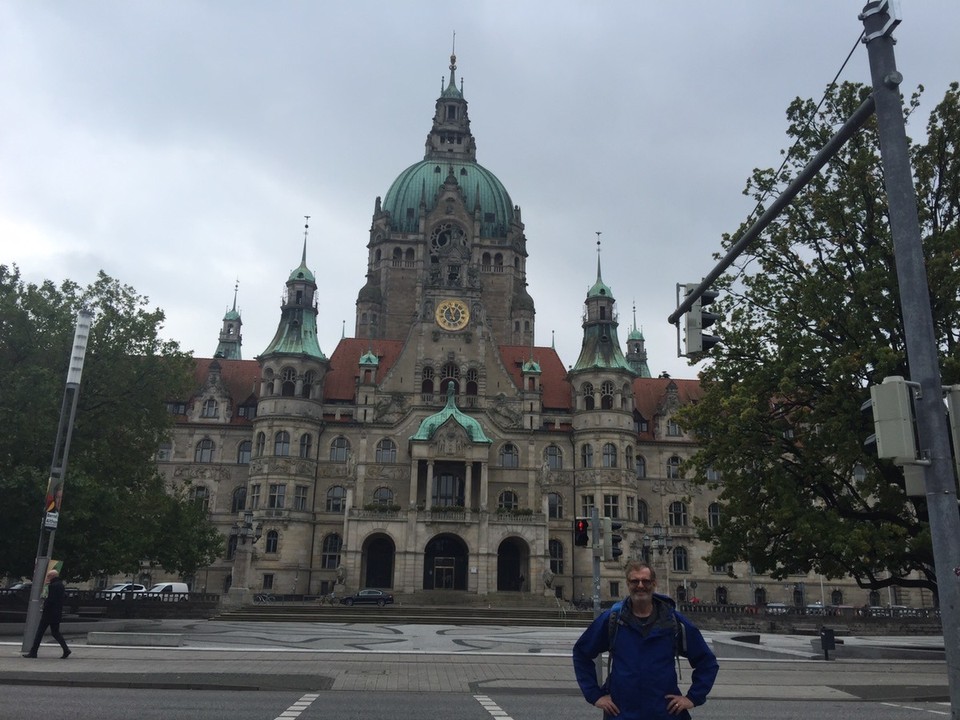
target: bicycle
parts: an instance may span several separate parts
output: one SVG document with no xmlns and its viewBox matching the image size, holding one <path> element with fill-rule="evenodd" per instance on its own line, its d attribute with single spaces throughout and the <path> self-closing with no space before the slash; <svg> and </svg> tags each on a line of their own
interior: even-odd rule
<svg viewBox="0 0 960 720">
<path fill-rule="evenodd" d="M 272 594 L 266 593 L 261 593 L 254 596 L 254 602 L 260 604 L 264 604 L 273 603 L 276 599 Z"/>
</svg>

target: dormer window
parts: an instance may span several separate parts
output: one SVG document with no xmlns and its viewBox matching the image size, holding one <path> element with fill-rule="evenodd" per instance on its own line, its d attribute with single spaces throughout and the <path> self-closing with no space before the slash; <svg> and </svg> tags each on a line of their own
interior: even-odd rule
<svg viewBox="0 0 960 720">
<path fill-rule="evenodd" d="M 446 108 L 446 118 L 449 120 L 457 120 L 457 107 L 454 105 L 448 105 Z"/>
</svg>

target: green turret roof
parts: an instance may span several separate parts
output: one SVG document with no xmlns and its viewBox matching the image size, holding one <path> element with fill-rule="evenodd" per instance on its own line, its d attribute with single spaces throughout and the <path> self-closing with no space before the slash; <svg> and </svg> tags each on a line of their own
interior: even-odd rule
<svg viewBox="0 0 960 720">
<path fill-rule="evenodd" d="M 417 431 L 410 439 L 416 441 L 428 441 L 432 439 L 437 430 L 452 418 L 456 422 L 464 429 L 472 442 L 489 444 L 493 443 L 485 434 L 481 425 L 477 420 L 464 413 L 457 408 L 455 398 L 454 387 L 451 382 L 448 386 L 446 406 L 439 412 L 424 419 Z"/>
</svg>

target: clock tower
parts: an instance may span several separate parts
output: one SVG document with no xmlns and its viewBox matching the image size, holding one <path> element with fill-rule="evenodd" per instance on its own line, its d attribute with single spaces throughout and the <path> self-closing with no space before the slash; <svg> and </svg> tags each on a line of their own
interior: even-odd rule
<svg viewBox="0 0 960 720">
<path fill-rule="evenodd" d="M 526 240 L 519 207 L 515 206 L 499 178 L 476 161 L 476 146 L 463 93 L 456 80 L 456 55 L 451 56 L 449 79 L 436 102 L 432 127 L 426 138 L 424 159 L 408 167 L 396 178 L 383 198 L 376 199 L 368 246 L 367 280 L 357 297 L 355 334 L 357 338 L 403 340 L 408 336 L 412 317 L 440 334 L 457 333 L 464 337 L 481 327 L 498 343 L 528 346 L 534 341 L 535 306 L 526 288 Z"/>
</svg>

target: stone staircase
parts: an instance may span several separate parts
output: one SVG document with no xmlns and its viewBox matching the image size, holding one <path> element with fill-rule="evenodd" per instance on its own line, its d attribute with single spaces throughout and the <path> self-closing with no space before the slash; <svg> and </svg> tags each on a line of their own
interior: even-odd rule
<svg viewBox="0 0 960 720">
<path fill-rule="evenodd" d="M 418 605 L 403 600 L 395 604 L 383 607 L 363 606 L 322 605 L 304 602 L 275 602 L 255 604 L 221 612 L 212 619 L 226 621 L 338 623 L 414 624 L 455 625 L 501 625 L 531 627 L 586 627 L 593 618 L 592 612 L 561 609 L 554 600 L 554 606 L 511 606 L 490 603 L 486 606 L 476 603 Z"/>
</svg>

